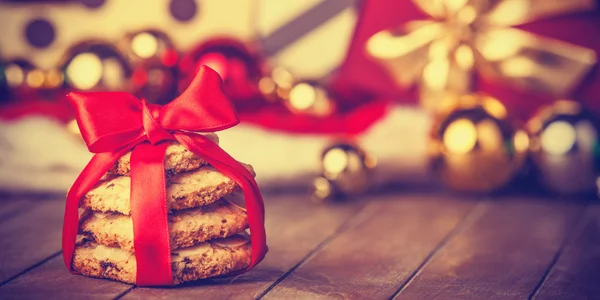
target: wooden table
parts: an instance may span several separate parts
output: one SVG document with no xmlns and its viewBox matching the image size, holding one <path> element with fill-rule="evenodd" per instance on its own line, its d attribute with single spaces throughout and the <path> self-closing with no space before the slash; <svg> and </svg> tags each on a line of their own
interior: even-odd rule
<svg viewBox="0 0 600 300">
<path fill-rule="evenodd" d="M 64 268 L 60 252 L 61 226 L 64 201 L 61 197 L 2 196 L 0 200 L 0 299 L 109 299 L 113 298 L 134 299 L 220 299 L 224 298 L 243 299 L 255 298 L 276 299 L 388 299 L 600 299 L 600 207 L 598 203 L 572 199 L 547 199 L 528 196 L 508 196 L 482 199 L 454 196 L 444 193 L 404 192 L 365 197 L 361 200 L 340 204 L 318 205 L 311 203 L 306 195 L 266 195 L 268 240 L 270 251 L 264 261 L 251 272 L 234 278 L 203 281 L 174 288 L 142 288 L 115 282 L 72 275 Z"/>
</svg>

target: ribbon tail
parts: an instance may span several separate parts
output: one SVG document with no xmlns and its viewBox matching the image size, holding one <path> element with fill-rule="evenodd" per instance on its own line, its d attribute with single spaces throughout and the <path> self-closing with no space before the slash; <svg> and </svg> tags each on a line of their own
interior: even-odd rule
<svg viewBox="0 0 600 300">
<path fill-rule="evenodd" d="M 134 245 L 137 269 L 136 278 L 136 284 L 140 286 L 156 286 L 173 285 L 168 217 L 168 212 L 166 198 L 166 188 L 164 164 L 164 157 L 168 143 L 164 142 L 156 145 L 143 143 L 134 148 L 131 158 L 131 193 L 130 198 L 134 235 Z"/>
<path fill-rule="evenodd" d="M 90 161 L 80 174 L 67 194 L 63 226 L 62 243 L 62 249 L 64 262 L 66 266 L 71 272 L 75 273 L 72 269 L 72 262 L 79 226 L 79 201 L 100 179 L 116 161 L 120 157 L 127 151 L 123 151 L 102 153 L 96 154 Z"/>
<path fill-rule="evenodd" d="M 249 225 L 251 235 L 250 236 L 252 250 L 251 261 L 250 265 L 245 269 L 239 272 L 233 272 L 236 274 L 246 272 L 260 262 L 264 257 L 268 250 L 266 244 L 266 235 L 264 225 L 264 203 L 257 185 L 253 177 L 248 170 L 216 144 L 207 138 L 201 135 L 190 133 L 175 133 L 175 138 L 189 150 L 204 159 L 211 165 L 228 177 L 235 181 L 243 189 Z"/>
</svg>

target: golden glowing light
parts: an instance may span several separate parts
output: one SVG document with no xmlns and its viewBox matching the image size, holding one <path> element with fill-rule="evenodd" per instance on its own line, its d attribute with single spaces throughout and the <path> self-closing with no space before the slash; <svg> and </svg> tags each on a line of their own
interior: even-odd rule
<svg viewBox="0 0 600 300">
<path fill-rule="evenodd" d="M 518 152 L 523 152 L 527 150 L 528 149 L 530 144 L 529 137 L 526 132 L 522 130 L 519 130 L 515 133 L 513 142 L 514 144 L 515 150 Z"/>
<path fill-rule="evenodd" d="M 276 85 L 274 80 L 272 78 L 268 77 L 264 77 L 262 78 L 261 78 L 258 84 L 258 87 L 260 91 L 264 94 L 269 94 L 274 93 L 276 89 Z"/>
<path fill-rule="evenodd" d="M 66 74 L 69 81 L 76 89 L 87 90 L 92 88 L 97 85 L 102 77 L 102 63 L 98 56 L 92 53 L 81 53 L 72 59 L 66 70 Z"/>
<path fill-rule="evenodd" d="M 28 73 L 26 77 L 26 81 L 29 86 L 33 88 L 39 88 L 43 85 L 45 80 L 45 76 L 43 72 L 40 70 L 33 70 Z"/>
<path fill-rule="evenodd" d="M 391 59 L 399 56 L 403 56 L 425 46 L 442 33 L 443 33 L 443 27 L 441 24 L 433 23 L 421 27 L 413 31 L 414 34 L 402 36 L 397 36 L 389 31 L 382 31 L 372 36 L 368 41 L 366 47 L 370 54 L 381 59 Z"/>
<path fill-rule="evenodd" d="M 327 152 L 323 158 L 323 166 L 325 171 L 325 175 L 329 178 L 330 177 L 334 177 L 338 174 L 346 170 L 350 162 L 348 155 L 344 150 L 337 148 L 333 148 Z"/>
<path fill-rule="evenodd" d="M 488 15 L 487 19 L 495 24 L 504 25 L 510 25 L 519 24 L 525 21 L 529 11 L 530 11 L 530 1 L 520 0 L 506 0 L 498 3 L 495 9 Z"/>
<path fill-rule="evenodd" d="M 131 41 L 131 48 L 134 54 L 142 58 L 149 58 L 155 56 L 158 50 L 158 42 L 157 38 L 153 35 L 149 33 L 140 33 L 133 37 Z"/>
<path fill-rule="evenodd" d="M 63 74 L 57 70 L 54 70 L 54 69 L 47 72 L 46 77 L 45 86 L 49 88 L 53 88 L 57 87 L 61 85 L 64 79 Z"/>
<path fill-rule="evenodd" d="M 294 81 L 294 77 L 293 76 L 290 72 L 285 69 L 281 67 L 275 67 L 272 72 L 272 79 L 277 86 L 281 88 L 287 89 L 292 87 Z"/>
<path fill-rule="evenodd" d="M 315 102 L 317 97 L 316 91 L 314 87 L 305 83 L 301 83 L 294 86 L 290 92 L 289 98 L 289 102 L 292 107 L 299 110 L 305 110 L 311 108 Z"/>
<path fill-rule="evenodd" d="M 536 72 L 537 65 L 534 61 L 529 58 L 521 56 L 517 56 L 504 61 L 500 66 L 500 67 L 504 73 L 509 75 L 513 77 L 526 77 L 530 76 Z"/>
<path fill-rule="evenodd" d="M 119 89 L 122 85 L 125 79 L 125 76 L 123 68 L 119 61 L 115 58 L 108 58 L 103 61 L 101 66 L 102 70 L 102 81 L 103 85 L 110 89 Z"/>
<path fill-rule="evenodd" d="M 477 17 L 477 13 L 476 9 L 472 6 L 464 6 L 457 14 L 457 19 L 461 22 L 465 24 L 470 24 L 475 21 Z"/>
<path fill-rule="evenodd" d="M 499 29 L 490 31 L 487 35 L 476 41 L 478 48 L 486 60 L 493 61 L 500 61 L 516 56 L 523 47 L 523 45 L 528 43 L 526 35 L 525 35 L 514 29 Z"/>
<path fill-rule="evenodd" d="M 468 70 L 473 68 L 474 64 L 474 57 L 473 52 L 471 47 L 467 45 L 461 45 L 456 49 L 455 54 L 455 59 L 458 66 L 460 68 L 464 70 Z"/>
<path fill-rule="evenodd" d="M 507 111 L 504 105 L 498 101 L 490 98 L 483 101 L 482 105 L 486 112 L 497 119 L 504 119 L 507 115 Z"/>
<path fill-rule="evenodd" d="M 446 0 L 442 2 L 445 4 L 446 8 L 450 10 L 451 11 L 457 11 L 462 8 L 467 4 L 467 0 Z"/>
<path fill-rule="evenodd" d="M 571 150 L 576 140 L 576 131 L 570 123 L 563 121 L 557 121 L 550 124 L 545 128 L 540 137 L 540 141 L 542 149 L 546 152 L 553 155 L 562 155 L 566 153 Z"/>
<path fill-rule="evenodd" d="M 437 59 L 432 61 L 424 68 L 423 75 L 423 80 L 425 85 L 430 88 L 436 90 L 441 90 L 445 88 L 450 68 L 449 61 L 444 59 Z"/>
<path fill-rule="evenodd" d="M 316 178 L 313 184 L 314 184 L 314 190 L 315 196 L 320 199 L 324 199 L 330 196 L 331 196 L 332 192 L 331 184 L 329 182 L 326 178 L 318 177 L 320 178 Z"/>
<path fill-rule="evenodd" d="M 5 69 L 5 74 L 7 81 L 8 85 L 11 87 L 15 87 L 20 85 L 23 83 L 25 75 L 21 67 L 15 64 L 9 64 Z"/>
<path fill-rule="evenodd" d="M 466 119 L 458 119 L 450 124 L 445 131 L 443 135 L 443 143 L 448 151 L 455 154 L 465 154 L 472 150 L 475 146 L 477 141 L 477 131 L 475 126 L 470 120 Z"/>
</svg>

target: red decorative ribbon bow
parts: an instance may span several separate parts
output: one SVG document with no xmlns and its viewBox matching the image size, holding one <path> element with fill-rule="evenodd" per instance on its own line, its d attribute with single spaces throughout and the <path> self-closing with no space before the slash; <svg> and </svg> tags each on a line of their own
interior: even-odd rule
<svg viewBox="0 0 600 300">
<path fill-rule="evenodd" d="M 164 159 L 168 141 L 176 140 L 197 155 L 238 184 L 244 193 L 251 237 L 252 256 L 250 266 L 241 272 L 247 271 L 262 260 L 267 251 L 264 224 L 264 205 L 257 185 L 249 171 L 212 141 L 196 132 L 212 132 L 229 128 L 239 123 L 235 110 L 223 92 L 221 80 L 218 74 L 208 67 L 201 67 L 193 81 L 184 93 L 170 103 L 164 106 L 149 104 L 127 93 L 121 92 L 72 93 L 67 95 L 76 112 L 77 121 L 83 137 L 90 151 L 96 154 L 84 169 L 68 192 L 64 217 L 62 247 L 65 264 L 73 272 L 71 267 L 79 222 L 78 206 L 81 199 L 122 155 L 133 149 L 131 160 L 131 213 L 134 230 L 134 246 L 137 264 L 136 284 L 142 286 L 173 285 L 170 255 L 170 243 L 167 213 Z"/>
</svg>

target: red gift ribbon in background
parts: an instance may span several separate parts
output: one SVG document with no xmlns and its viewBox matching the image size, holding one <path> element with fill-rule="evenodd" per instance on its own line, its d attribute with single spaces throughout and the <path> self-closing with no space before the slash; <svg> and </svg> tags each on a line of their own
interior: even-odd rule
<svg viewBox="0 0 600 300">
<path fill-rule="evenodd" d="M 227 129 L 239 123 L 235 110 L 223 91 L 220 76 L 210 68 L 203 66 L 187 89 L 177 98 L 165 106 L 149 104 L 125 92 L 70 93 L 68 97 L 74 109 L 80 130 L 90 152 L 96 153 L 78 177 L 68 193 L 65 210 L 62 244 L 64 261 L 68 269 L 74 272 L 71 267 L 79 223 L 79 201 L 100 179 L 116 161 L 122 155 L 133 149 L 131 160 L 131 213 L 134 229 L 134 243 L 137 265 L 136 284 L 142 286 L 172 285 L 171 255 L 167 214 L 164 156 L 169 141 L 176 140 L 235 182 L 243 189 L 246 203 L 252 252 L 250 265 L 243 272 L 249 270 L 263 259 L 267 251 L 264 223 L 264 204 L 257 185 L 249 171 L 212 141 L 196 132 L 212 132 Z"/>
</svg>

